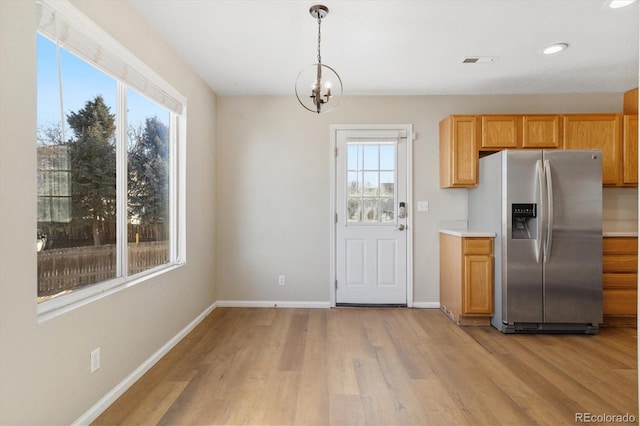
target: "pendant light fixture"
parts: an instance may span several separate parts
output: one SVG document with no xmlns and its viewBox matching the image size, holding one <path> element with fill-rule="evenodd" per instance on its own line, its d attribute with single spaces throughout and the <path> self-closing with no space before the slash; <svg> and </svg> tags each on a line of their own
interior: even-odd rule
<svg viewBox="0 0 640 426">
<path fill-rule="evenodd" d="M 321 41 L 321 20 L 328 15 L 329 9 L 323 5 L 316 5 L 311 7 L 309 11 L 312 17 L 317 19 L 318 27 L 317 52 L 317 63 L 309 65 L 302 69 L 298 75 L 295 86 L 296 97 L 302 106 L 309 111 L 318 113 L 327 112 L 336 107 L 340 100 L 343 91 L 342 82 L 337 72 L 327 65 L 322 64 L 320 47 Z"/>
</svg>

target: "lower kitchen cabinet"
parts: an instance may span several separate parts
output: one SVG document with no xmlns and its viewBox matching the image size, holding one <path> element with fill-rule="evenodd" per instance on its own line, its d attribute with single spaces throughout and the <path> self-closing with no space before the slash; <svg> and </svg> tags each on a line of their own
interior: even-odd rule
<svg viewBox="0 0 640 426">
<path fill-rule="evenodd" d="M 459 325 L 479 325 L 488 326 L 493 313 L 494 262 L 493 251 L 493 237 L 473 237 L 457 236 L 441 232 L 440 237 L 440 309 Z"/>
<path fill-rule="evenodd" d="M 637 326 L 637 302 L 638 242 L 637 237 L 603 237 L 603 326 Z"/>
</svg>

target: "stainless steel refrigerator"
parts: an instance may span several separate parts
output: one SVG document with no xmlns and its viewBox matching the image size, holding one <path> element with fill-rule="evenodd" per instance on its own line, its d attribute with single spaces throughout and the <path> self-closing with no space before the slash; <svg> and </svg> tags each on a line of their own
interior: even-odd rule
<svg viewBox="0 0 640 426">
<path fill-rule="evenodd" d="M 493 326 L 505 333 L 526 332 L 570 332 L 596 334 L 602 319 L 602 164 L 600 151 L 564 150 L 506 150 L 480 158 L 478 187 L 469 190 L 468 219 L 470 228 L 495 232 L 495 261 L 494 316 L 491 322 Z"/>
</svg>

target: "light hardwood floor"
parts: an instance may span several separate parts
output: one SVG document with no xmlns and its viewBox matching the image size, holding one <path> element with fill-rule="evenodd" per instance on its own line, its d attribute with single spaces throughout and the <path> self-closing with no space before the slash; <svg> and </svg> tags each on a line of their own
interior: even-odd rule
<svg viewBox="0 0 640 426">
<path fill-rule="evenodd" d="M 438 310 L 350 308 L 324 309 L 304 309 L 218 308 L 96 420 L 95 424 L 151 424 L 184 425 L 226 424 L 313 425 L 444 425 L 453 424 L 490 425 L 575 424 L 576 413 L 617 415 L 632 414 L 638 420 L 637 332 L 631 328 L 603 328 L 598 335 L 504 335 L 490 327 L 458 327 Z"/>
</svg>

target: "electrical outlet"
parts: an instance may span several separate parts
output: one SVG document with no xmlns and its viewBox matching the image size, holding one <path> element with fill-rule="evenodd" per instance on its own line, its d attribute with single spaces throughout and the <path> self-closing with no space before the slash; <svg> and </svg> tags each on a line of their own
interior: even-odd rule
<svg viewBox="0 0 640 426">
<path fill-rule="evenodd" d="M 90 373 L 93 373 L 100 368 L 100 347 L 99 347 L 90 352 Z"/>
<path fill-rule="evenodd" d="M 278 285 L 280 286 L 284 286 L 285 284 L 285 276 L 283 275 L 279 275 L 278 278 Z"/>
</svg>

